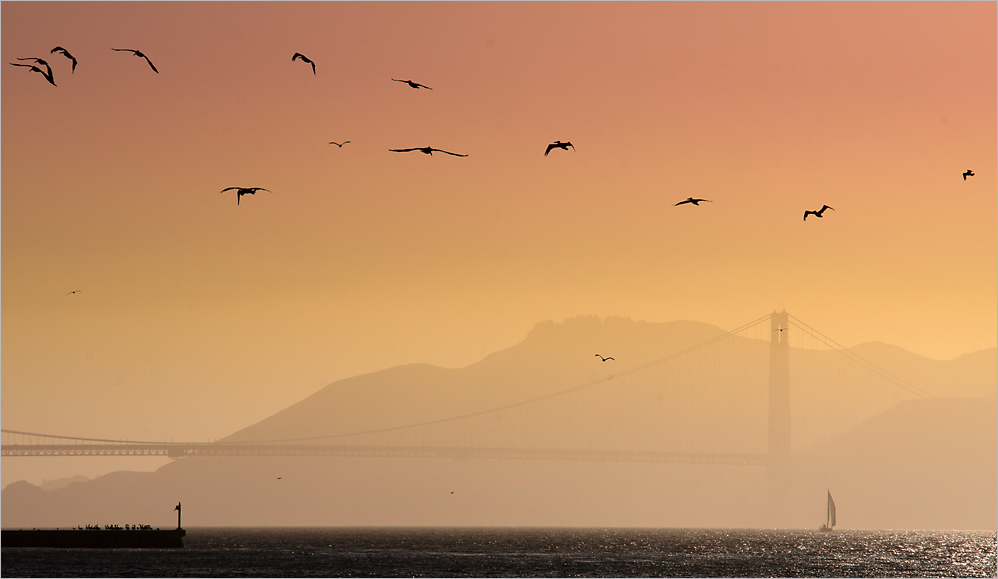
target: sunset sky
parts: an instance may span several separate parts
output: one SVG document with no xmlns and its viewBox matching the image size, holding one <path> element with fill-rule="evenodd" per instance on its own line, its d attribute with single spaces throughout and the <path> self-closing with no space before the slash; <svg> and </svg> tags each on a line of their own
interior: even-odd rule
<svg viewBox="0 0 998 579">
<path fill-rule="evenodd" d="M 730 329 L 782 308 L 846 346 L 879 340 L 944 360 L 996 345 L 996 51 L 995 2 L 653 3 L 4 2 L 1 8 L 3 61 L 39 56 L 51 64 L 57 88 L 27 68 L 3 66 L 2 97 L 2 420 L 4 429 L 141 440 L 211 440 L 259 421 L 338 379 L 415 361 L 457 368 L 521 341 L 536 322 L 589 314 L 662 322 L 688 318 Z M 467 158 L 388 151 L 425 145 L 465 154 Z M 29 466 L 7 460 L 2 482 L 25 475 Z M 156 65 L 158 75 L 140 58 L 111 48 L 138 48 Z M 62 45 L 80 61 L 74 74 L 66 57 L 48 51 Z M 237 200 L 229 186 L 269 188 Z M 836 209 L 804 222 L 803 212 L 825 204 Z M 555 140 L 572 141 L 576 150 L 543 152 Z M 100 467 L 69 461 L 65 475 Z M 316 71 L 290 57 L 298 51 L 316 62 Z M 674 204 L 691 196 L 713 200 L 697 206 Z M 392 77 L 433 87 L 415 91 Z"/>
</svg>

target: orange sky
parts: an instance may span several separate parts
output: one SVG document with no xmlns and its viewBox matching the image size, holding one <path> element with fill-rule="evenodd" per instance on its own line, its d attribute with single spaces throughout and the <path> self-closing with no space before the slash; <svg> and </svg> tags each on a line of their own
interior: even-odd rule
<svg viewBox="0 0 998 579">
<path fill-rule="evenodd" d="M 624 316 L 655 322 L 692 318 L 728 329 L 783 308 L 847 346 L 877 339 L 943 360 L 996 344 L 996 3 L 528 3 L 107 3 L 5 2 L 1 6 L 3 59 L 38 56 L 50 61 L 58 88 L 27 69 L 5 66 L 2 78 L 2 420 L 4 428 L 103 437 L 204 440 L 222 437 L 303 398 L 333 380 L 408 362 L 461 366 L 520 341 L 537 321 L 587 314 Z M 387 151 L 427 145 L 470 155 L 466 158 Z M 236 203 L 230 185 L 271 189 Z M 110 48 L 139 48 L 156 64 L 158 75 L 140 59 Z M 73 75 L 65 58 L 48 52 L 60 44 L 80 60 Z M 820 220 L 800 216 L 824 203 L 836 208 Z M 577 150 L 542 152 L 555 139 L 572 141 Z M 699 207 L 673 205 L 690 196 L 714 200 Z M 420 81 L 434 90 L 412 90 L 391 77 Z M 290 57 L 297 51 L 316 61 L 317 72 Z"/>
</svg>

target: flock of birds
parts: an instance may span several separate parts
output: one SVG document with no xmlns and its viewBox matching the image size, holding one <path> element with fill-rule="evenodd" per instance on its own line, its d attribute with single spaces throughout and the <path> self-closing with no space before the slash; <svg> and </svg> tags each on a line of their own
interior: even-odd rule
<svg viewBox="0 0 998 579">
<path fill-rule="evenodd" d="M 23 67 L 40 74 L 52 85 L 57 87 L 51 67 L 45 59 L 34 57 L 18 57 L 18 61 L 32 61 L 32 64 L 18 63 L 8 63 L 14 66 Z M 421 147 L 389 149 L 390 152 L 404 153 L 417 151 L 431 156 L 436 152 L 457 157 L 467 157 L 467 155 L 427 146 Z M 224 188 L 221 193 L 235 191 L 238 205 L 244 195 L 254 195 L 259 191 L 272 192 L 264 187 L 233 187 Z M 556 148 L 567 152 L 570 147 L 575 152 L 575 146 L 571 142 L 558 140 L 547 145 L 544 154 L 545 158 Z M 132 53 L 136 57 L 144 59 L 154 73 L 160 72 L 146 54 L 136 49 L 112 48 L 113 51 Z M 72 70 L 74 74 L 79 61 L 66 49 L 58 45 L 49 52 L 53 54 L 59 54 L 72 61 Z M 804 210 L 803 219 L 805 223 L 809 215 L 822 219 L 826 210 L 836 210 L 825 203 L 819 210 Z M 409 79 L 397 79 L 392 76 L 391 81 L 403 83 L 414 89 L 434 90 L 428 86 Z M 304 55 L 297 52 L 292 56 L 292 62 L 300 61 L 310 66 L 314 76 L 316 72 L 316 63 Z M 709 203 L 713 200 L 691 197 L 674 204 L 678 206 L 687 204 L 697 206 L 701 203 Z M 611 356 L 603 356 L 598 353 L 594 355 L 603 362 L 616 360 Z M 332 141 L 328 143 L 341 148 L 352 141 L 346 140 L 341 142 Z M 976 174 L 969 169 L 962 174 L 964 181 Z M 82 290 L 74 290 L 65 295 L 79 294 Z"/>
<path fill-rule="evenodd" d="M 52 86 L 57 86 L 54 80 L 54 76 L 50 65 L 43 59 L 35 57 L 28 57 L 22 58 L 18 57 L 17 60 L 29 60 L 34 61 L 34 64 L 8 63 L 14 66 L 27 67 L 32 72 L 40 73 Z M 72 70 L 74 74 L 77 64 L 77 59 L 63 47 L 57 46 L 49 52 L 53 54 L 61 54 L 72 61 Z M 39 66 L 45 66 L 46 70 L 43 71 Z"/>
<path fill-rule="evenodd" d="M 17 57 L 21 61 L 33 61 L 33 64 L 9 63 L 14 66 L 23 67 L 40 74 L 52 85 L 56 85 L 51 67 L 46 60 L 36 57 Z M 467 155 L 427 146 L 409 148 L 389 149 L 390 152 L 404 153 L 417 151 L 432 156 L 434 151 L 457 157 L 467 157 Z M 258 191 L 271 191 L 261 187 L 228 187 L 220 192 L 236 191 L 238 206 L 242 197 L 247 194 L 253 195 Z M 127 48 L 112 48 L 113 51 L 130 52 L 136 57 L 143 58 L 155 74 L 159 72 L 149 57 L 139 50 Z M 53 54 L 60 54 L 71 60 L 73 74 L 79 61 L 65 48 L 57 46 L 49 52 Z M 574 145 L 570 142 L 557 141 L 547 145 L 544 154 L 545 158 L 554 148 L 567 151 L 570 146 L 575 151 Z M 434 90 L 428 86 L 409 79 L 396 79 L 392 76 L 391 81 L 403 83 L 414 89 Z M 819 210 L 804 210 L 803 219 L 805 223 L 809 214 L 821 219 L 826 210 L 835 210 L 825 203 Z M 300 61 L 311 66 L 312 72 L 316 75 L 316 63 L 297 51 L 292 57 L 292 62 Z M 713 202 L 707 199 L 689 197 L 685 200 L 678 202 L 675 206 L 687 204 L 699 206 L 701 202 Z M 964 181 L 976 174 L 969 169 L 962 174 Z M 332 145 L 336 145 L 341 148 L 351 140 L 340 142 L 328 142 Z M 600 356 L 601 360 L 613 359 Z M 43 65 L 45 70 L 40 69 Z"/>
</svg>

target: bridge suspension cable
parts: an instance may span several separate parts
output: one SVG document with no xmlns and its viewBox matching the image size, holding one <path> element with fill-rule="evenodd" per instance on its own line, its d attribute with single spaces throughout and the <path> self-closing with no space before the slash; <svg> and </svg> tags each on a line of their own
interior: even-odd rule
<svg viewBox="0 0 998 579">
<path fill-rule="evenodd" d="M 1 433 L 8 434 L 48 438 L 77 441 L 82 442 L 96 442 L 112 444 L 168 444 L 162 441 L 143 441 L 81 437 L 46 434 L 4 429 L 0 429 Z M 196 443 L 186 442 L 174 443 L 170 442 L 169 444 L 182 444 L 186 445 L 195 444 L 212 444 L 210 443 Z"/>
<path fill-rule="evenodd" d="M 794 316 L 787 314 L 791 321 L 801 330 L 851 361 L 878 375 L 882 378 L 911 393 L 924 398 L 933 398 L 934 396 L 887 371 L 846 348 Z"/>
</svg>

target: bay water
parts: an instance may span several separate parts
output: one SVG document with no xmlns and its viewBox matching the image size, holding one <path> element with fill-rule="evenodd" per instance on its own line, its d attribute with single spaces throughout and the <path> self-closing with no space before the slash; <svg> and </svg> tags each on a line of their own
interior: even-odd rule
<svg viewBox="0 0 998 579">
<path fill-rule="evenodd" d="M 1 548 L 0 573 L 5 577 L 447 577 L 644 577 L 996 577 L 996 533 L 988 531 L 837 531 L 830 533 L 805 530 L 522 528 L 269 528 L 188 528 L 184 549 L 31 549 Z"/>
</svg>

